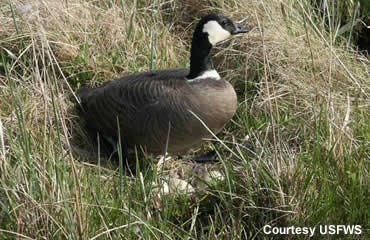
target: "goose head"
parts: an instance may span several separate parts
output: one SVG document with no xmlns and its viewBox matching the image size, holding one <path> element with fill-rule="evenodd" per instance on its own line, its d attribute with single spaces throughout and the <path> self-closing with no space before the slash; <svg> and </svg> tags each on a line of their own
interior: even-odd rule
<svg viewBox="0 0 370 240">
<path fill-rule="evenodd" d="M 212 61 L 209 53 L 212 47 L 216 45 L 216 44 L 229 38 L 230 36 L 242 33 L 248 33 L 248 28 L 240 26 L 238 23 L 235 23 L 224 15 L 212 13 L 203 17 L 199 22 L 196 27 L 193 36 L 192 41 L 190 61 L 190 71 L 186 78 L 189 79 L 199 79 L 206 72 L 214 69 Z"/>
<path fill-rule="evenodd" d="M 196 28 L 194 34 L 193 38 L 197 39 L 207 39 L 209 43 L 213 46 L 222 41 L 226 40 L 232 35 L 243 33 L 247 33 L 249 28 L 243 27 L 239 24 L 234 22 L 225 16 L 218 14 L 213 13 L 205 16 L 201 19 Z"/>
</svg>

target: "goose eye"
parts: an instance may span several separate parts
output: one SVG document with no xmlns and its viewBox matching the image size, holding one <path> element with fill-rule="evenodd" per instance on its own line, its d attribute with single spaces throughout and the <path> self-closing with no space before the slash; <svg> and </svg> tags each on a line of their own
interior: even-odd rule
<svg viewBox="0 0 370 240">
<path fill-rule="evenodd" d="M 223 20 L 222 20 L 221 24 L 224 26 L 228 25 L 227 24 L 227 20 L 225 19 Z"/>
</svg>

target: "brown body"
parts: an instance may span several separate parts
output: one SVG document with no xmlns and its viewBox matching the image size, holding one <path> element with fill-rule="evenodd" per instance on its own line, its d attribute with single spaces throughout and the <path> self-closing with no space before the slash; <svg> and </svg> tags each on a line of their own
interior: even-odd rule
<svg viewBox="0 0 370 240">
<path fill-rule="evenodd" d="M 185 79 L 189 73 L 189 69 L 169 69 L 140 73 L 127 76 L 115 81 L 109 82 L 96 89 L 81 89 L 77 94 L 81 100 L 84 116 L 89 127 L 105 137 L 109 137 L 117 141 L 118 137 L 118 120 L 121 140 L 125 147 L 142 146 L 148 153 L 159 154 L 164 152 L 170 122 L 171 126 L 168 149 L 169 153 L 179 153 L 184 152 L 199 144 L 203 139 L 212 136 L 209 132 L 194 114 L 198 116 L 214 133 L 218 133 L 234 114 L 237 106 L 237 97 L 231 84 L 221 79 L 217 80 L 212 78 L 189 80 Z"/>
</svg>

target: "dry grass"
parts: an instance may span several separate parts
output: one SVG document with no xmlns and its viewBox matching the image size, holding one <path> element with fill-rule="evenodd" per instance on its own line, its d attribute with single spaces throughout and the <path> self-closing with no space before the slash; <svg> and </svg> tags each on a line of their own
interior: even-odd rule
<svg viewBox="0 0 370 240">
<path fill-rule="evenodd" d="M 366 228 L 366 197 L 369 151 L 369 59 L 349 48 L 315 22 L 314 12 L 299 1 L 184 1 L 154 1 L 150 4 L 142 1 L 10 1 L 0 0 L 0 108 L 0 171 L 1 176 L 0 193 L 0 236 L 27 238 L 65 239 L 85 239 L 97 237 L 101 234 L 105 238 L 180 238 L 264 238 L 260 228 L 266 224 L 311 226 L 321 224 L 359 224 Z M 200 191 L 192 198 L 162 195 L 163 202 L 153 204 L 151 198 L 161 173 L 150 164 L 139 177 L 120 176 L 115 163 L 96 157 L 95 145 L 87 138 L 69 96 L 81 85 L 95 86 L 123 75 L 152 69 L 188 66 L 190 37 L 197 19 L 207 13 L 214 11 L 221 12 L 233 19 L 241 19 L 248 17 L 246 22 L 252 30 L 248 35 L 234 38 L 216 48 L 214 60 L 221 75 L 233 83 L 239 95 L 239 107 L 236 116 L 227 126 L 216 146 L 221 159 L 220 166 L 226 177 L 224 183 L 208 183 L 210 190 Z M 344 207 L 343 214 L 336 211 L 339 206 Z M 208 144 L 202 148 L 215 148 Z"/>
</svg>

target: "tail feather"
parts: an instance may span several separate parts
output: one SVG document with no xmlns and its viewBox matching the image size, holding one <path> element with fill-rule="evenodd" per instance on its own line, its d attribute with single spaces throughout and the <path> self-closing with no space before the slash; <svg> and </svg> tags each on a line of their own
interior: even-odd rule
<svg viewBox="0 0 370 240">
<path fill-rule="evenodd" d="M 75 98 L 73 99 L 77 104 L 78 105 L 77 107 L 81 110 L 83 111 L 84 107 L 84 101 L 85 103 L 87 96 L 88 98 L 88 94 L 89 94 L 91 89 L 83 87 L 79 89 L 75 95 L 77 98 L 76 100 Z M 74 97 L 73 95 L 72 97 Z"/>
<path fill-rule="evenodd" d="M 76 94 L 78 98 L 79 98 L 82 103 L 85 97 L 86 98 L 88 94 L 90 89 L 85 87 L 80 88 L 77 92 L 77 94 Z"/>
</svg>

